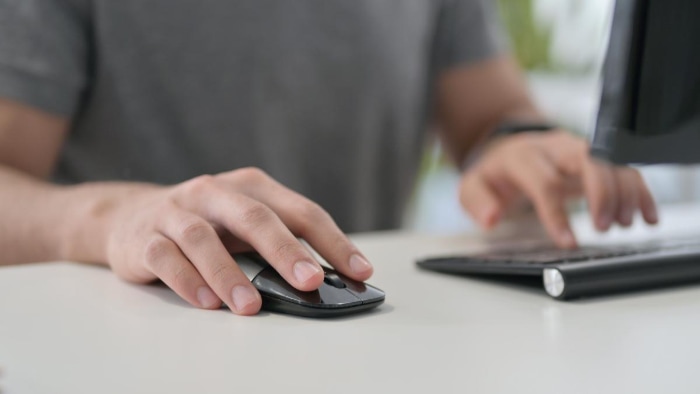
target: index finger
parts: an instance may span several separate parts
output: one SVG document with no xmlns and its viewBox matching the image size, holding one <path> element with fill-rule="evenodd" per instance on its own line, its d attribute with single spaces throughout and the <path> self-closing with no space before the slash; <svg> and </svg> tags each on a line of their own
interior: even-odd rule
<svg viewBox="0 0 700 394">
<path fill-rule="evenodd" d="M 275 268 L 286 281 L 299 290 L 310 291 L 317 289 L 323 281 L 323 270 L 311 254 L 290 231 L 273 211 L 263 203 L 245 195 L 223 189 L 218 182 L 204 180 L 191 185 L 194 189 L 180 196 L 178 203 L 209 221 L 221 225 L 238 238 L 250 245 Z"/>
<path fill-rule="evenodd" d="M 536 151 L 526 156 L 525 155 L 516 161 L 512 157 L 507 164 L 507 176 L 514 183 L 531 199 L 538 215 L 547 232 L 551 238 L 560 248 L 575 248 L 577 244 L 569 223 L 567 210 L 565 205 L 566 197 L 564 188 L 565 182 L 564 175 L 560 173 L 554 164 L 550 162 L 542 155 Z"/>
<path fill-rule="evenodd" d="M 248 189 L 248 193 L 258 200 L 269 206 L 280 218 L 285 225 L 297 236 L 302 238 L 327 261 L 340 272 L 356 280 L 363 281 L 369 278 L 373 272 L 373 267 L 359 250 L 349 239 L 325 210 L 317 204 L 270 178 L 269 182 L 264 182 Z"/>
</svg>

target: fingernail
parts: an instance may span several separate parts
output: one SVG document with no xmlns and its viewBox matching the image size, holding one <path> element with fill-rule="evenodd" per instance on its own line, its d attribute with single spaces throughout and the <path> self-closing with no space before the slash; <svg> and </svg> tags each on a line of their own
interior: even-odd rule
<svg viewBox="0 0 700 394">
<path fill-rule="evenodd" d="M 297 280 L 302 283 L 306 282 L 314 276 L 321 272 L 320 267 L 307 261 L 300 261 L 294 264 L 293 271 L 294 275 Z"/>
<path fill-rule="evenodd" d="M 620 221 L 623 226 L 629 226 L 632 224 L 633 218 L 633 211 L 629 209 L 625 209 L 621 212 L 620 217 Z"/>
<path fill-rule="evenodd" d="M 651 207 L 647 214 L 649 221 L 652 224 L 658 223 L 659 219 L 658 218 L 658 213 L 655 207 Z"/>
<path fill-rule="evenodd" d="M 197 293 L 196 293 L 199 304 L 203 307 L 206 308 L 214 307 L 217 303 L 220 304 L 219 298 L 214 294 L 212 290 L 205 286 L 202 286 L 197 289 Z"/>
<path fill-rule="evenodd" d="M 599 218 L 599 227 L 601 230 L 605 230 L 609 229 L 612 224 L 613 221 L 612 216 L 605 214 Z"/>
<path fill-rule="evenodd" d="M 365 259 L 361 256 L 357 254 L 353 254 L 349 261 L 349 265 L 353 273 L 358 274 L 363 274 L 373 269 L 372 265 Z"/>
<path fill-rule="evenodd" d="M 484 209 L 482 212 L 481 219 L 483 224 L 487 227 L 491 227 L 494 223 L 495 222 L 498 211 L 495 207 L 491 207 Z"/>
<path fill-rule="evenodd" d="M 234 287 L 232 291 L 232 297 L 235 309 L 239 312 L 244 310 L 251 304 L 257 302 L 258 295 L 249 287 L 243 285 L 239 285 Z"/>
<path fill-rule="evenodd" d="M 573 233 L 569 230 L 564 230 L 560 232 L 559 239 L 562 245 L 566 246 L 567 247 L 574 247 L 576 243 Z"/>
</svg>

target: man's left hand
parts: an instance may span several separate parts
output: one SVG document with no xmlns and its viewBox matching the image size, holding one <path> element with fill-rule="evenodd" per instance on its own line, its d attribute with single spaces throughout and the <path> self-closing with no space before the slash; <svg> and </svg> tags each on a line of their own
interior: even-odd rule
<svg viewBox="0 0 700 394">
<path fill-rule="evenodd" d="M 567 200 L 584 196 L 588 204 L 592 220 L 599 231 L 607 231 L 615 221 L 623 226 L 631 226 L 636 211 L 640 211 L 645 221 L 650 224 L 657 224 L 658 218 L 654 200 L 639 172 L 633 168 L 614 166 L 598 161 L 590 156 L 588 142 L 565 131 L 523 133 L 505 137 L 492 142 L 478 161 L 464 173 L 460 187 L 460 199 L 463 206 L 481 227 L 488 229 L 494 227 L 503 217 L 507 211 L 524 200 L 531 202 L 551 239 L 561 248 L 574 248 L 577 244 L 569 223 L 566 207 Z"/>
</svg>

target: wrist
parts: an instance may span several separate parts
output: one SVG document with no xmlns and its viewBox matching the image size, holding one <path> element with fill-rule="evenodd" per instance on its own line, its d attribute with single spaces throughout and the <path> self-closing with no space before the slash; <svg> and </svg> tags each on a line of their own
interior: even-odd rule
<svg viewBox="0 0 700 394">
<path fill-rule="evenodd" d="M 59 200 L 65 208 L 62 212 L 59 251 L 62 260 L 92 263 L 104 265 L 108 264 L 107 251 L 110 235 L 115 227 L 119 225 L 119 220 L 130 215 L 129 208 L 137 204 L 145 196 L 161 188 L 155 185 L 145 184 L 115 183 L 87 183 L 79 185 L 66 187 L 62 190 Z"/>
<path fill-rule="evenodd" d="M 496 140 L 512 135 L 529 132 L 547 132 L 559 128 L 552 123 L 541 121 L 527 121 L 505 120 L 492 129 L 488 134 L 464 159 L 460 164 L 460 169 L 463 171 L 468 169 L 481 158 L 489 146 Z"/>
</svg>

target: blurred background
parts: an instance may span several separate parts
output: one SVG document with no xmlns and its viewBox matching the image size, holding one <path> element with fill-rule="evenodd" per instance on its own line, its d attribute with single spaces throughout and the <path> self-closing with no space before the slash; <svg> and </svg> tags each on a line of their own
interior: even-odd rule
<svg viewBox="0 0 700 394">
<path fill-rule="evenodd" d="M 502 21 L 510 39 L 512 50 L 526 73 L 532 95 L 543 110 L 554 122 L 588 138 L 594 129 L 601 83 L 600 77 L 615 0 L 495 0 L 498 4 Z M 474 228 L 473 224 L 460 208 L 457 197 L 459 175 L 444 158 L 438 143 L 428 148 L 422 168 L 421 178 L 410 209 L 407 214 L 407 227 L 413 230 L 440 233 L 449 233 Z M 696 167 L 666 166 L 651 166 L 640 168 L 658 202 L 666 204 L 700 200 L 700 173 Z M 583 204 L 577 209 L 586 209 Z"/>
</svg>

